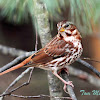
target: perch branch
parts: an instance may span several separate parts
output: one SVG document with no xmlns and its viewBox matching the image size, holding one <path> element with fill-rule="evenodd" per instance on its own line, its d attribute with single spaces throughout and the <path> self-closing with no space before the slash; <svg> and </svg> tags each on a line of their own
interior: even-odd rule
<svg viewBox="0 0 100 100">
<path fill-rule="evenodd" d="M 73 100 L 77 100 L 77 99 L 74 92 L 72 87 L 69 85 L 67 85 L 67 89 L 66 92 L 67 90 L 69 94 L 72 99 Z M 69 80 L 67 76 L 65 71 L 62 71 L 61 74 L 63 79 L 67 81 L 68 83 Z"/>
<path fill-rule="evenodd" d="M 46 8 L 47 8 L 45 4 L 40 0 L 34 0 L 34 7 L 35 11 L 34 9 L 34 14 L 36 22 L 37 25 L 36 25 L 38 28 L 38 32 L 40 39 L 42 47 L 43 47 L 51 40 L 52 36 L 50 30 L 49 19 L 48 12 Z M 58 96 L 62 97 L 63 96 L 62 93 L 61 85 L 59 84 L 60 82 L 58 78 L 54 76 L 51 72 L 48 71 L 47 75 L 48 73 L 48 80 L 49 86 L 50 96 L 55 96 L 53 97 L 57 96 L 58 98 Z M 50 98 L 50 100 L 62 100 L 60 98 L 58 99 L 54 98 L 56 99 Z"/>
</svg>

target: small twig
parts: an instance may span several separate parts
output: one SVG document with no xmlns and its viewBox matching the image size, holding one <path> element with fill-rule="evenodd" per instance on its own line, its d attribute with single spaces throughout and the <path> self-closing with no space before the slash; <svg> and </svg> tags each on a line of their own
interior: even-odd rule
<svg viewBox="0 0 100 100">
<path fill-rule="evenodd" d="M 35 96 L 25 96 L 12 94 L 10 96 L 22 98 L 26 99 L 29 98 L 44 98 L 45 97 L 58 99 L 56 98 L 60 99 L 58 98 L 65 100 L 63 99 L 73 100 L 69 97 L 57 97 L 46 95 L 42 94 Z"/>
<path fill-rule="evenodd" d="M 1 53 L 8 55 L 6 54 L 10 54 L 12 56 L 19 56 L 26 53 L 27 52 L 19 49 L 18 49 L 7 46 L 1 45 L 0 43 L 0 52 L 3 52 Z"/>
<path fill-rule="evenodd" d="M 33 67 L 29 67 L 31 68 L 28 68 L 15 79 L 8 87 L 5 91 L 6 92 L 3 92 L 0 96 L 1 97 L 2 97 L 13 92 L 18 89 L 21 88 L 21 87 L 27 85 L 23 83 L 22 85 L 16 88 L 9 92 L 7 91 L 16 84 L 23 76 L 31 70 L 29 80 L 28 78 L 28 82 L 26 82 L 26 83 L 30 82 L 33 69 Z M 7 94 L 7 92 L 8 92 L 8 93 Z"/>
<path fill-rule="evenodd" d="M 100 61 L 95 60 L 90 58 L 85 57 L 81 58 L 83 60 L 87 60 L 95 62 L 100 63 Z"/>
<path fill-rule="evenodd" d="M 35 51 L 39 50 L 37 49 L 38 43 L 38 37 L 37 28 L 37 20 L 35 18 L 35 23 L 36 25 L 35 25 L 36 37 L 35 49 Z"/>
<path fill-rule="evenodd" d="M 91 65 L 85 61 L 81 59 L 79 59 L 76 61 L 82 64 L 86 67 L 88 68 L 93 72 L 99 77 L 100 77 L 100 72 L 99 72 Z"/>
<path fill-rule="evenodd" d="M 0 72 L 2 72 L 11 67 L 17 64 L 19 64 L 17 63 L 28 57 L 34 53 L 36 52 L 34 51 L 30 52 L 28 52 L 14 59 L 14 60 L 0 68 Z"/>
<path fill-rule="evenodd" d="M 34 67 L 32 67 L 28 81 L 15 88 L 11 90 L 8 94 L 10 94 L 15 91 L 19 89 L 24 86 L 26 86 L 30 83 L 32 75 L 32 74 Z"/>
</svg>

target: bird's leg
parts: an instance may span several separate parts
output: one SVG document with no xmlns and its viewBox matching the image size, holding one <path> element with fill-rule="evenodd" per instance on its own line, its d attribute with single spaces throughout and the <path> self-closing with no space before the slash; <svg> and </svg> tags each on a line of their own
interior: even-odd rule
<svg viewBox="0 0 100 100">
<path fill-rule="evenodd" d="M 57 74 L 57 71 L 52 71 L 53 74 L 57 77 L 64 83 L 64 87 L 63 88 L 66 93 L 66 85 L 70 85 L 71 87 L 75 87 L 74 86 L 72 83 L 72 81 L 69 81 L 67 82 Z"/>
<path fill-rule="evenodd" d="M 67 68 L 63 68 L 58 71 L 58 76 L 62 71 L 63 69 L 67 74 L 69 77 L 69 72 Z"/>
<path fill-rule="evenodd" d="M 67 74 L 69 77 L 69 70 L 67 68 L 63 68 L 63 69 Z"/>
</svg>

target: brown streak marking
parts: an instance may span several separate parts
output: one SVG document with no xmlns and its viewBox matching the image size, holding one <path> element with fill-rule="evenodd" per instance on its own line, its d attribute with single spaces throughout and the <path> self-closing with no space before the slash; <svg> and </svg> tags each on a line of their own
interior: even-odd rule
<svg viewBox="0 0 100 100">
<path fill-rule="evenodd" d="M 78 51 L 78 47 L 75 47 L 76 51 L 75 49 L 74 53 Z"/>
<path fill-rule="evenodd" d="M 58 65 L 63 62 L 67 59 L 66 58 L 64 59 L 58 63 Z M 56 66 L 58 67 L 60 66 Z"/>
<path fill-rule="evenodd" d="M 70 57 L 72 53 L 69 53 L 67 57 Z"/>
<path fill-rule="evenodd" d="M 58 61 L 53 61 L 55 62 L 48 63 L 50 64 L 54 64 Z"/>
<path fill-rule="evenodd" d="M 68 64 L 69 62 L 70 64 L 71 58 L 67 61 Z"/>
</svg>

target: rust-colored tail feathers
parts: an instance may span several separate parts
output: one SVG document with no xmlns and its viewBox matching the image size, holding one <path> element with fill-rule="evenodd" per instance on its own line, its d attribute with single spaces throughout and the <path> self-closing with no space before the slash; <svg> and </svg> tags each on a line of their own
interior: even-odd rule
<svg viewBox="0 0 100 100">
<path fill-rule="evenodd" d="M 29 62 L 30 62 L 31 58 L 33 55 L 29 57 L 19 64 L 12 67 L 8 69 L 3 72 L 0 73 L 0 76 L 12 71 L 22 67 Z"/>
</svg>

